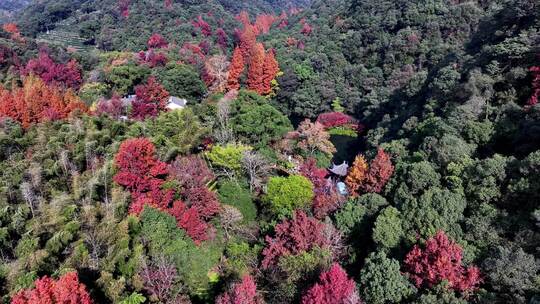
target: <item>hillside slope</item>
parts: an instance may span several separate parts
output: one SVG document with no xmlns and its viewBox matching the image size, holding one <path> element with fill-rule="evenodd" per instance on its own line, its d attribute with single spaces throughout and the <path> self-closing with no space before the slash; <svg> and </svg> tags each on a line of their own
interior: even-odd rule
<svg viewBox="0 0 540 304">
<path fill-rule="evenodd" d="M 12 26 L 0 31 L 0 209 L 0 296 L 5 303 L 31 303 L 30 298 L 46 292 L 56 298 L 74 289 L 81 303 L 169 303 L 276 303 L 531 304 L 540 302 L 540 6 L 538 0 L 381 0 L 247 1 L 149 0 L 127 1 L 107 0 L 39 1 L 20 12 L 22 37 Z M 168 111 L 170 95 L 187 99 L 186 108 Z"/>
</svg>

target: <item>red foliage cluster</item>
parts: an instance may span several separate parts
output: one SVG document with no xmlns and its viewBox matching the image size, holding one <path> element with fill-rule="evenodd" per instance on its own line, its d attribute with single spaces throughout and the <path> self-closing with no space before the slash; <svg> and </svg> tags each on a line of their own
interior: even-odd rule
<svg viewBox="0 0 540 304">
<path fill-rule="evenodd" d="M 435 236 L 427 240 L 424 246 L 415 245 L 411 251 L 406 255 L 404 263 L 404 268 L 417 287 L 425 286 L 430 287 L 439 283 L 444 280 L 448 281 L 450 288 L 463 292 L 467 292 L 475 290 L 481 281 L 479 268 L 472 266 L 465 269 L 462 264 L 462 248 L 453 241 L 449 239 L 443 231 L 439 231 Z"/>
<path fill-rule="evenodd" d="M 334 255 L 338 254 L 335 249 L 336 241 L 336 237 L 327 231 L 334 227 L 327 227 L 327 225 L 314 218 L 311 218 L 302 211 L 297 211 L 290 220 L 286 220 L 275 226 L 275 237 L 266 236 L 266 246 L 262 253 L 264 257 L 262 263 L 262 267 L 266 269 L 276 264 L 282 256 L 295 255 L 304 252 L 309 252 L 315 245 L 320 248 L 332 250 Z"/>
<path fill-rule="evenodd" d="M 261 95 L 266 95 L 272 92 L 272 82 L 276 77 L 279 71 L 279 66 L 273 51 L 265 52 L 264 47 L 261 43 L 257 43 L 252 50 L 249 63 L 247 84 L 249 89 L 255 91 Z"/>
<path fill-rule="evenodd" d="M 280 20 L 280 22 L 278 26 L 279 29 L 282 29 L 288 26 L 288 17 L 286 12 L 284 10 L 280 16 L 279 16 L 278 20 Z"/>
<path fill-rule="evenodd" d="M 133 118 L 142 120 L 148 117 L 155 117 L 161 112 L 166 110 L 167 103 L 169 98 L 169 94 L 162 85 L 158 83 L 155 77 L 150 77 L 146 84 L 135 86 L 136 98 L 132 105 L 131 117 Z"/>
<path fill-rule="evenodd" d="M 228 46 L 228 40 L 229 40 L 228 36 L 225 31 L 221 28 L 218 28 L 216 31 L 216 39 L 217 43 L 220 47 L 222 50 L 226 50 Z"/>
<path fill-rule="evenodd" d="M 94 113 L 99 116 L 100 115 L 107 115 L 113 118 L 117 119 L 126 114 L 126 108 L 119 95 L 114 95 L 109 99 L 101 99 L 97 104 L 96 109 Z"/>
<path fill-rule="evenodd" d="M 197 243 L 208 239 L 210 226 L 208 221 L 220 211 L 220 205 L 216 195 L 204 185 L 213 178 L 213 174 L 202 160 L 195 157 L 178 158 L 169 168 L 165 163 L 158 160 L 155 154 L 155 148 L 149 140 L 144 138 L 130 139 L 123 142 L 115 158 L 115 164 L 120 170 L 114 177 L 115 182 L 125 187 L 132 194 L 132 202 L 130 206 L 130 213 L 139 214 L 146 204 L 167 212 L 176 218 L 178 226 L 184 229 L 189 236 Z M 183 201 L 179 200 L 174 201 L 174 191 L 161 189 L 167 178 L 177 178 L 181 185 L 181 193 Z"/>
<path fill-rule="evenodd" d="M 200 29 L 201 31 L 204 36 L 208 37 L 212 35 L 212 30 L 209 24 L 203 19 L 201 15 L 200 14 L 197 18 L 197 19 L 192 21 L 192 25 L 197 29 Z"/>
<path fill-rule="evenodd" d="M 180 186 L 186 188 L 190 188 L 203 187 L 209 182 L 215 179 L 215 175 L 213 173 L 202 159 L 196 156 L 178 157 L 169 167 L 169 175 L 179 182 Z"/>
<path fill-rule="evenodd" d="M 202 40 L 198 45 L 201 50 L 201 51 L 204 55 L 208 55 L 210 51 L 211 47 L 210 43 L 206 40 Z"/>
<path fill-rule="evenodd" d="M 358 304 L 362 303 L 357 290 L 354 280 L 348 278 L 347 274 L 339 264 L 335 263 L 329 270 L 322 273 L 319 278 L 319 282 L 309 289 L 302 298 L 302 304 L 325 304 L 329 303 L 336 304 Z"/>
<path fill-rule="evenodd" d="M 187 62 L 192 65 L 198 65 L 203 63 L 205 58 L 205 55 L 203 51 L 200 46 L 195 44 L 189 43 L 184 43 L 184 44 L 180 50 L 180 56 Z"/>
<path fill-rule="evenodd" d="M 312 205 L 312 210 L 315 217 L 319 219 L 323 219 L 324 218 L 341 207 L 344 201 L 344 197 L 340 195 L 335 188 L 336 187 L 332 187 L 327 193 L 319 194 L 315 195 Z"/>
<path fill-rule="evenodd" d="M 256 27 L 258 32 L 260 33 L 267 34 L 270 30 L 271 26 L 279 19 L 276 16 L 268 14 L 262 14 L 257 16 L 255 23 L 255 27 Z"/>
<path fill-rule="evenodd" d="M 369 170 L 365 180 L 361 187 L 364 192 L 371 192 L 380 193 L 394 172 L 394 168 L 391 161 L 389 156 L 384 150 L 379 148 L 376 157 L 372 161 L 369 166 Z"/>
<path fill-rule="evenodd" d="M 20 31 L 16 23 L 7 23 L 2 26 L 2 28 L 3 30 L 11 35 L 11 39 L 16 41 L 20 41 L 23 42 L 24 40 L 21 35 Z"/>
<path fill-rule="evenodd" d="M 325 192 L 328 184 L 326 178 L 328 174 L 327 169 L 318 168 L 316 164 L 316 159 L 312 158 L 309 158 L 300 166 L 299 171 L 301 174 L 307 178 L 313 183 L 315 192 Z"/>
<path fill-rule="evenodd" d="M 242 23 L 245 29 L 248 25 L 252 24 L 251 23 L 248 13 L 245 11 L 241 11 L 236 17 L 235 15 L 235 19 Z"/>
<path fill-rule="evenodd" d="M 166 39 L 161 35 L 157 33 L 153 33 L 155 34 L 152 34 L 147 43 L 148 48 L 152 49 L 153 48 L 166 48 L 168 45 L 168 43 Z"/>
<path fill-rule="evenodd" d="M 48 121 L 64 119 L 76 112 L 82 113 L 88 111 L 85 105 L 71 90 L 63 91 L 54 86 L 47 86 L 41 79 L 34 77 L 27 77 L 24 81 L 22 87 L 15 88 L 11 91 L 4 89 L 0 86 L 0 117 L 9 117 L 16 121 L 20 122 L 24 128 L 28 128 L 33 124 L 44 121 Z"/>
<path fill-rule="evenodd" d="M 364 193 L 380 193 L 394 172 L 394 168 L 390 159 L 390 157 L 384 150 L 379 148 L 376 156 L 367 167 L 363 157 L 359 155 L 355 161 L 355 165 L 360 167 L 350 169 L 346 182 L 349 188 L 353 193 L 353 195 Z"/>
<path fill-rule="evenodd" d="M 245 26 L 244 26 L 243 30 L 238 34 L 239 36 L 239 47 L 242 53 L 243 57 L 245 61 L 248 61 L 251 55 L 252 51 L 256 44 L 257 35 L 257 31 L 255 27 L 253 25 L 249 24 Z"/>
<path fill-rule="evenodd" d="M 46 303 L 57 304 L 91 304 L 92 300 L 84 285 L 80 283 L 76 272 L 71 272 L 62 276 L 56 281 L 46 276 L 36 280 L 34 288 L 19 291 L 12 299 L 11 304 L 42 304 Z"/>
<path fill-rule="evenodd" d="M 343 200 L 337 192 L 332 183 L 328 183 L 326 178 L 328 174 L 326 169 L 317 168 L 316 159 L 310 158 L 299 167 L 299 172 L 313 183 L 315 196 L 313 201 L 312 208 L 313 213 L 316 218 L 321 219 L 330 213 L 338 209 L 341 205 Z"/>
<path fill-rule="evenodd" d="M 253 48 L 251 53 L 250 60 L 248 68 L 248 75 L 247 84 L 249 89 L 257 92 L 262 93 L 264 89 L 263 86 L 264 86 L 263 81 L 264 71 L 263 66 L 264 68 L 265 52 L 264 47 L 261 43 L 257 43 Z"/>
<path fill-rule="evenodd" d="M 129 17 L 129 9 L 131 2 L 131 0 L 118 0 L 118 4 L 119 10 L 121 15 L 125 18 Z"/>
<path fill-rule="evenodd" d="M 530 98 L 528 102 L 528 105 L 533 106 L 537 104 L 540 97 L 540 67 L 536 66 L 535 67 L 531 67 L 530 70 L 533 74 L 533 78 L 532 87 L 533 93 Z"/>
<path fill-rule="evenodd" d="M 206 239 L 209 226 L 208 221 L 220 211 L 220 205 L 216 195 L 206 187 L 206 184 L 215 178 L 214 175 L 203 160 L 195 156 L 179 157 L 170 165 L 169 170 L 170 176 L 176 179 L 180 184 L 182 188 L 181 194 L 184 201 L 176 201 L 170 213 L 176 217 L 181 227 L 184 228 L 191 237 L 196 240 L 202 240 Z"/>
<path fill-rule="evenodd" d="M 167 164 L 157 159 L 154 146 L 147 138 L 135 138 L 126 140 L 121 144 L 118 152 L 115 157 L 115 164 L 118 168 L 118 172 L 113 178 L 115 182 L 125 187 L 131 193 L 132 199 L 132 203 L 130 206 L 130 213 L 139 214 L 142 210 L 146 202 L 153 206 L 158 207 L 162 202 L 154 200 L 155 196 L 161 198 L 159 193 L 168 173 Z"/>
<path fill-rule="evenodd" d="M 307 22 L 303 17 L 300 21 L 301 26 L 302 24 L 301 34 L 304 34 L 306 36 L 310 35 L 313 29 Z"/>
<path fill-rule="evenodd" d="M 302 26 L 301 33 L 307 36 L 310 35 L 313 29 L 308 23 L 306 23 Z"/>
<path fill-rule="evenodd" d="M 78 89 L 82 83 L 81 70 L 76 60 L 71 60 L 66 64 L 55 63 L 46 51 L 41 51 L 38 58 L 29 60 L 26 66 L 22 69 L 21 74 L 26 76 L 32 74 L 40 77 L 46 84 Z"/>
<path fill-rule="evenodd" d="M 243 72 L 245 68 L 244 61 L 240 47 L 236 47 L 233 52 L 233 55 L 229 67 L 229 71 L 227 85 L 227 90 L 236 90 L 240 89 L 240 83 L 239 79 Z"/>
<path fill-rule="evenodd" d="M 280 70 L 278 62 L 275 57 L 275 54 L 273 50 L 269 50 L 266 54 L 264 61 L 263 68 L 262 91 L 262 94 L 269 94 L 272 90 L 272 82 L 276 77 Z"/>
<path fill-rule="evenodd" d="M 173 4 L 172 0 L 165 0 L 164 3 L 165 8 L 170 9 L 172 8 L 172 4 Z"/>
<path fill-rule="evenodd" d="M 218 296 L 216 300 L 216 304 L 260 304 L 264 303 L 264 302 L 261 296 L 257 294 L 257 287 L 255 282 L 251 275 L 245 275 L 240 282 L 236 283 L 226 292 Z"/>
<path fill-rule="evenodd" d="M 167 56 L 163 53 L 159 52 L 155 52 L 154 50 L 150 50 L 148 51 L 143 51 L 139 52 L 139 61 L 144 64 L 148 64 L 147 65 L 152 68 L 159 66 L 164 66 L 167 64 L 168 60 Z"/>
<path fill-rule="evenodd" d="M 323 113 L 318 116 L 317 121 L 323 125 L 326 129 L 336 127 L 341 127 L 343 126 L 351 128 L 360 132 L 363 128 L 362 124 L 358 124 L 354 118 L 344 113 L 340 112 L 329 112 L 327 113 Z"/>
</svg>

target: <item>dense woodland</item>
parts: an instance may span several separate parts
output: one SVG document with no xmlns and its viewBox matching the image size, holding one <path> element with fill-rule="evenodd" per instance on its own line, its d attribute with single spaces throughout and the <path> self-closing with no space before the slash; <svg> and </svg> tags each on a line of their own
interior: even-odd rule
<svg viewBox="0 0 540 304">
<path fill-rule="evenodd" d="M 3 24 L 0 30 L 0 302 L 13 304 L 176 303 L 260 304 L 265 303 L 339 304 L 434 303 L 540 303 L 540 3 L 536 0 L 211 0 L 42 0 L 38 1 L 0 1 Z M 169 110 L 170 96 L 187 99 L 184 109 Z M 344 175 L 328 169 L 344 162 L 350 164 Z"/>
</svg>

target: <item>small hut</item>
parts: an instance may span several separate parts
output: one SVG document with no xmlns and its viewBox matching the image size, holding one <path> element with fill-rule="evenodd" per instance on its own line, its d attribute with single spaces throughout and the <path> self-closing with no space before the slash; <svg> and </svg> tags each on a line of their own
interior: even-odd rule
<svg viewBox="0 0 540 304">
<path fill-rule="evenodd" d="M 348 167 L 349 167 L 348 163 L 344 161 L 341 165 L 336 165 L 334 162 L 332 168 L 329 169 L 329 171 L 338 176 L 343 177 L 347 176 L 348 171 Z"/>
</svg>

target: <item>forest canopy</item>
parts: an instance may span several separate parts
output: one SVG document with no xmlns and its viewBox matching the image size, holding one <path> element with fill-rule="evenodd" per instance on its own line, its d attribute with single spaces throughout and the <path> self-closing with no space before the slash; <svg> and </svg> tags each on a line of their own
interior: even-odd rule
<svg viewBox="0 0 540 304">
<path fill-rule="evenodd" d="M 289 303 L 341 304 L 432 303 L 500 303 L 531 304 L 540 302 L 540 104 L 540 4 L 535 0 L 436 1 L 362 0 L 214 0 L 64 0 L 8 1 L 0 4 L 0 303 L 22 304 L 53 303 L 85 304 L 200 303 L 236 304 Z"/>
</svg>

